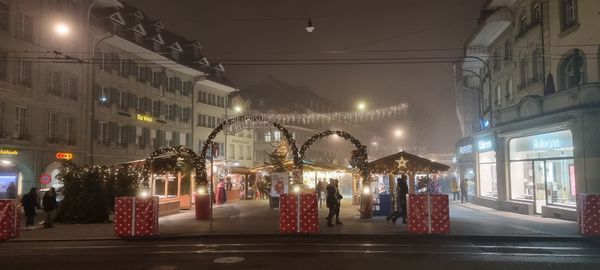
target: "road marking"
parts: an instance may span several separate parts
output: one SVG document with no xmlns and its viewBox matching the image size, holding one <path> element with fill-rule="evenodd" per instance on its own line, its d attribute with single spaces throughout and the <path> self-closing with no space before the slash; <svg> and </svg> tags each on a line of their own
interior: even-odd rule
<svg viewBox="0 0 600 270">
<path fill-rule="evenodd" d="M 230 264 L 243 262 L 246 259 L 242 257 L 222 257 L 214 260 L 213 262 L 221 264 Z"/>
</svg>

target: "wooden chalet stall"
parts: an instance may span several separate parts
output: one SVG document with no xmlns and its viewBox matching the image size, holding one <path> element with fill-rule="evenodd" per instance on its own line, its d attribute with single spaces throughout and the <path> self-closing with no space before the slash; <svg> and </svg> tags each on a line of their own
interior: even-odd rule
<svg viewBox="0 0 600 270">
<path fill-rule="evenodd" d="M 419 156 L 403 151 L 368 163 L 368 169 L 373 181 L 372 182 L 371 190 L 373 190 L 373 211 L 374 215 L 386 215 L 393 210 L 393 203 L 395 196 L 396 183 L 395 179 L 404 174 L 408 179 L 409 193 L 415 193 L 416 181 L 419 176 L 430 175 L 434 175 L 440 172 L 447 171 L 451 167 Z M 360 196 L 359 192 L 363 188 L 356 188 L 354 196 Z M 355 183 L 355 186 L 360 187 L 360 183 Z"/>
</svg>

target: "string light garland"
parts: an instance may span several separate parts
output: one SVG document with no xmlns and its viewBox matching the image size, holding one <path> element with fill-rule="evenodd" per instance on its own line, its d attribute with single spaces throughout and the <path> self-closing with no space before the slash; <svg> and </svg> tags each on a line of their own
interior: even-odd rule
<svg viewBox="0 0 600 270">
<path fill-rule="evenodd" d="M 261 115 L 242 115 L 229 118 L 219 124 L 209 135 L 202 148 L 199 158 L 198 169 L 196 175 L 196 184 L 200 187 L 208 187 L 208 182 L 206 163 L 207 153 L 212 142 L 219 133 L 224 129 L 237 123 L 258 122 L 268 123 L 278 129 L 286 139 L 291 148 L 293 157 L 294 167 L 295 170 L 301 170 L 302 164 L 302 159 L 299 158 L 296 142 L 291 133 L 281 124 L 269 117 Z"/>
<path fill-rule="evenodd" d="M 269 118 L 276 122 L 284 124 L 304 124 L 327 123 L 333 119 L 356 123 L 358 122 L 380 120 L 389 118 L 407 112 L 408 108 L 408 104 L 405 103 L 399 104 L 367 111 L 353 112 L 341 112 L 319 113 L 315 112 L 307 113 L 275 114 L 267 114 L 255 111 L 249 113 L 250 114 Z"/>
<path fill-rule="evenodd" d="M 352 143 L 357 149 L 352 153 L 352 165 L 360 171 L 363 177 L 363 184 L 368 184 L 370 178 L 369 176 L 367 159 L 368 161 L 367 147 L 361 143 L 358 139 L 355 138 L 350 134 L 344 131 L 330 130 L 327 130 L 317 133 L 307 140 L 302 146 L 299 152 L 299 156 L 301 160 L 303 160 L 306 152 L 310 147 L 314 143 L 319 140 L 323 138 L 331 135 L 335 135 L 339 136 Z"/>
</svg>

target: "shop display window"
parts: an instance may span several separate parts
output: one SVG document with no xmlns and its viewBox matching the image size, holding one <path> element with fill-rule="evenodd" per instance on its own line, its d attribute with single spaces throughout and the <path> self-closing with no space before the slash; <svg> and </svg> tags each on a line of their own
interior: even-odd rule
<svg viewBox="0 0 600 270">
<path fill-rule="evenodd" d="M 479 172 L 478 172 L 480 184 L 480 196 L 485 197 L 498 198 L 497 185 L 496 158 L 496 151 L 488 151 L 490 152 L 479 153 Z"/>
</svg>

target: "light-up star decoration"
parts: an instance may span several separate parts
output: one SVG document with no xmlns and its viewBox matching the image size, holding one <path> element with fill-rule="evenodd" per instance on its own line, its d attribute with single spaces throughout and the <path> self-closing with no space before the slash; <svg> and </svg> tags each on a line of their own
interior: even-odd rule
<svg viewBox="0 0 600 270">
<path fill-rule="evenodd" d="M 408 167 L 406 165 L 408 162 L 408 160 L 406 160 L 401 156 L 402 157 L 398 160 L 395 161 L 398 163 L 398 168 L 400 169 Z"/>
</svg>

